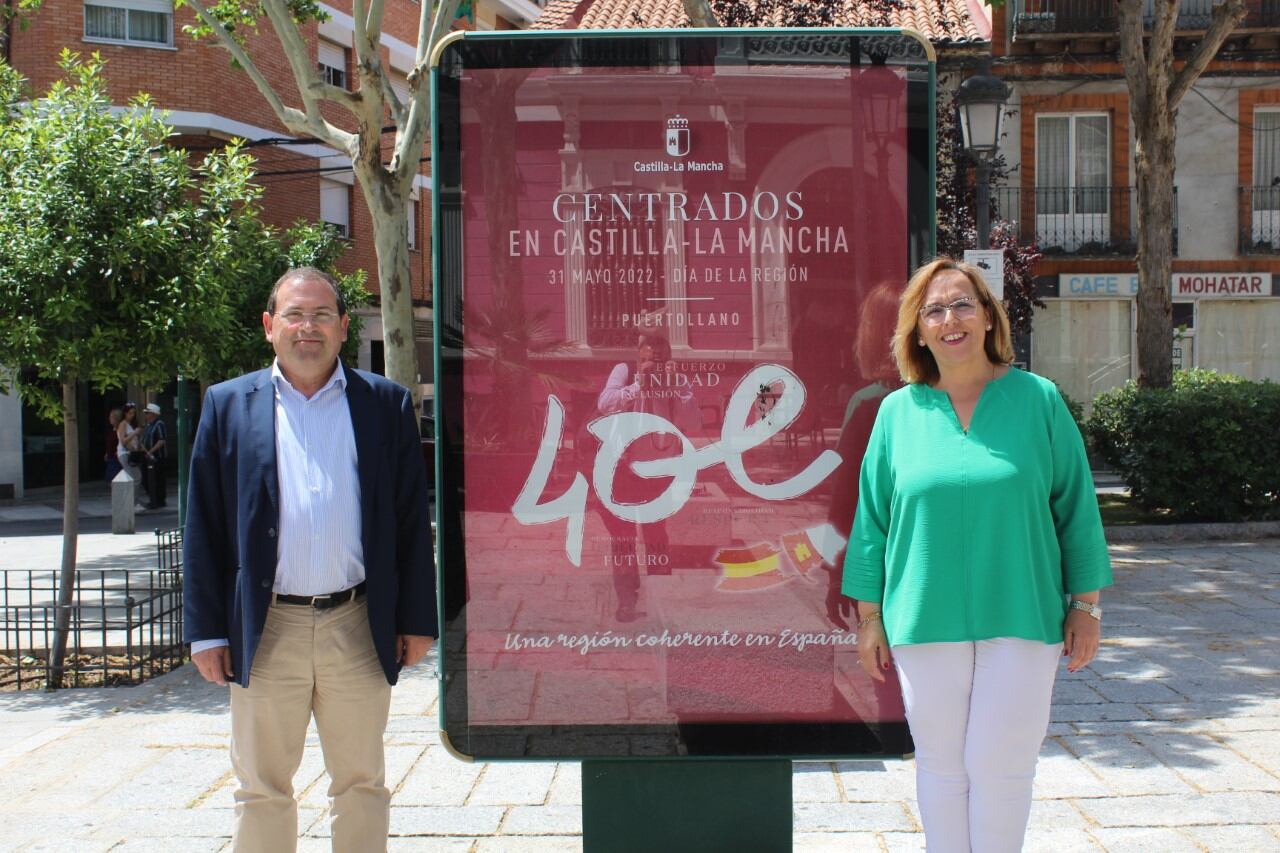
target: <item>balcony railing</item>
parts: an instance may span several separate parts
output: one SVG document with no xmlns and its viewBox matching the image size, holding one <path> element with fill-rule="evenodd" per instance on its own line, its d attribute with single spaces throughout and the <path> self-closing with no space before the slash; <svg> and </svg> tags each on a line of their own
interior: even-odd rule
<svg viewBox="0 0 1280 853">
<path fill-rule="evenodd" d="M 1013 0 L 1011 7 L 1015 38 L 1034 38 L 1099 35 L 1115 35 L 1119 29 L 1115 0 Z M 1210 23 L 1213 7 L 1221 0 L 1180 0 L 1177 27 L 1181 31 L 1206 30 Z M 1247 0 L 1248 12 L 1238 28 L 1253 29 L 1280 26 L 1280 0 Z M 1149 30 L 1153 19 L 1152 0 L 1146 0 L 1144 23 Z"/>
<path fill-rule="evenodd" d="M 1239 191 L 1239 251 L 1241 255 L 1280 255 L 1280 186 L 1240 186 Z"/>
<path fill-rule="evenodd" d="M 1136 252 L 1137 194 L 1133 187 L 994 187 L 992 191 L 992 220 L 1012 222 L 1021 244 L 1036 243 L 1045 256 L 1133 256 Z M 1175 187 L 1173 242 L 1175 255 L 1178 246 L 1177 191 Z"/>
</svg>

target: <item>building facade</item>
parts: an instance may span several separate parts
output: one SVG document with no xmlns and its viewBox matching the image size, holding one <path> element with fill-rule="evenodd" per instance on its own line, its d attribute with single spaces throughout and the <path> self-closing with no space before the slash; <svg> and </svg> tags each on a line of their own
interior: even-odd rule
<svg viewBox="0 0 1280 853">
<path fill-rule="evenodd" d="M 195 42 L 183 29 L 197 20 L 189 6 L 175 9 L 171 0 L 46 0 L 25 27 L 12 26 L 4 47 L 6 61 L 24 75 L 34 95 L 45 91 L 61 74 L 57 62 L 61 49 L 102 55 L 112 104 L 123 105 L 141 91 L 149 94 L 179 134 L 174 143 L 194 152 L 219 147 L 235 136 L 246 141 L 257 162 L 266 221 L 283 228 L 300 219 L 331 223 L 350 244 L 339 265 L 346 272 L 364 268 L 376 303 L 367 310 L 359 366 L 381 372 L 383 361 L 382 325 L 376 302 L 378 281 L 372 222 L 345 155 L 325 145 L 297 139 L 283 127 L 250 79 L 211 38 Z M 0 442 L 0 497 L 21 496 L 23 488 L 61 483 L 61 427 L 41 422 L 13 398 L 0 398 L 0 436 L 20 436 L 15 442 Z M 428 397 L 432 388 L 430 225 L 430 163 L 425 158 L 407 211 L 420 380 Z M 349 0 L 318 4 L 330 19 L 301 28 L 325 82 L 344 87 L 357 86 L 353 61 L 354 26 Z M 406 77 L 412 69 L 421 6 L 414 0 L 387 0 L 382 39 L 384 61 L 402 98 L 408 93 Z M 487 0 L 467 4 L 459 28 L 509 29 L 526 27 L 542 10 L 533 0 Z M 248 36 L 247 51 L 287 105 L 300 102 L 289 66 L 271 28 L 264 23 L 258 34 Z M 98 471 L 108 400 L 86 390 L 82 410 L 83 473 L 90 477 Z M 326 119 L 352 129 L 353 118 L 337 108 L 326 108 Z M 158 401 L 168 412 L 174 400 L 162 396 Z"/>
<path fill-rule="evenodd" d="M 1135 377 L 1137 199 L 1129 97 L 1119 59 L 1115 6 L 1087 0 L 1013 0 L 994 11 L 992 42 L 996 73 L 1012 85 L 1002 153 L 1009 167 L 1007 182 L 993 190 L 994 217 L 1015 223 L 1022 243 L 1035 242 L 1044 254 L 1036 273 L 1046 307 L 1035 311 L 1030 368 L 1059 382 L 1072 397 L 1087 404 L 1098 394 Z M 1248 15 L 1179 106 L 1177 122 L 1173 275 L 1169 284 L 1173 300 L 1175 368 L 1205 367 L 1254 379 L 1280 380 L 1280 79 L 1280 3 L 1250 3 Z M 1211 0 L 1181 0 L 1177 34 L 1178 55 L 1184 58 L 1207 25 Z"/>
</svg>

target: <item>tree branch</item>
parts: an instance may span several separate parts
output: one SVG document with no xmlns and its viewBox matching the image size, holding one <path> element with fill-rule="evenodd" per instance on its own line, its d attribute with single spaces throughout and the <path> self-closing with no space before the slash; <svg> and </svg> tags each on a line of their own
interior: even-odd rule
<svg viewBox="0 0 1280 853">
<path fill-rule="evenodd" d="M 1120 39 L 1120 56 L 1131 101 L 1131 112 L 1135 115 L 1144 115 L 1148 108 L 1148 80 L 1147 65 L 1143 42 L 1143 22 L 1142 18 L 1143 6 L 1142 0 L 1118 0 L 1118 27 Z"/>
<path fill-rule="evenodd" d="M 385 6 L 385 0 L 369 0 L 369 8 L 365 27 L 368 32 L 375 43 L 380 43 Z"/>
<path fill-rule="evenodd" d="M 305 114 L 294 108 L 285 106 L 279 96 L 245 50 L 219 20 L 210 13 L 199 0 L 185 0 L 202 22 L 212 30 L 219 43 L 245 71 L 264 97 L 283 125 L 292 132 L 302 135 L 316 135 Z"/>
<path fill-rule="evenodd" d="M 720 26 L 709 0 L 683 0 L 684 9 L 693 27 L 700 28 L 715 28 Z"/>
<path fill-rule="evenodd" d="M 422 3 L 419 25 L 419 35 L 414 68 L 408 76 L 410 96 L 403 124 L 398 124 L 400 128 L 389 167 L 395 178 L 403 186 L 410 185 L 419 171 L 420 153 L 425 140 L 429 108 L 428 63 L 435 46 L 456 19 L 460 0 L 441 0 L 433 20 L 426 1 Z"/>
<path fill-rule="evenodd" d="M 263 7 L 272 24 L 293 74 L 309 123 L 317 127 L 329 127 L 332 131 L 345 133 L 328 124 L 320 112 L 321 100 L 330 100 L 354 112 L 357 99 L 353 93 L 322 82 L 308 46 L 283 0 L 263 0 Z"/>
<path fill-rule="evenodd" d="M 1246 0 L 1227 0 L 1213 8 L 1211 25 L 1191 57 L 1175 77 L 1169 91 L 1168 100 L 1170 108 L 1176 109 L 1181 100 L 1217 53 L 1220 48 L 1230 34 L 1247 14 Z"/>
<path fill-rule="evenodd" d="M 1167 70 L 1171 70 L 1173 42 L 1179 10 L 1179 0 L 1152 0 L 1152 10 L 1153 16 L 1151 37 L 1147 58 L 1147 72 L 1149 82 L 1168 78 L 1162 76 Z"/>
</svg>

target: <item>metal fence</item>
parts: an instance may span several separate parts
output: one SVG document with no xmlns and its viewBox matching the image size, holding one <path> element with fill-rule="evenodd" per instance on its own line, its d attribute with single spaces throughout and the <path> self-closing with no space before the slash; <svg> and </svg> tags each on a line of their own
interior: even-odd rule
<svg viewBox="0 0 1280 853">
<path fill-rule="evenodd" d="M 1015 0 L 1012 7 L 1015 37 L 1082 35 L 1094 34 L 1114 36 L 1119 26 L 1114 0 Z M 1207 29 L 1212 19 L 1212 9 L 1220 0 L 1179 0 L 1176 28 L 1181 31 L 1195 31 Z M 1248 0 L 1246 17 L 1239 27 L 1245 29 L 1280 25 L 1280 0 Z M 1154 20 L 1152 0 L 1145 0 L 1143 26 L 1149 30 Z"/>
<path fill-rule="evenodd" d="M 1021 244 L 1035 243 L 1046 256 L 1132 256 L 1136 253 L 1137 195 L 1135 188 L 1120 186 L 1074 187 L 992 187 L 992 220 L 1012 223 Z M 1177 187 L 1174 191 L 1173 249 L 1176 256 L 1178 249 Z"/>
<path fill-rule="evenodd" d="M 78 569 L 72 603 L 62 684 L 69 687 L 134 685 L 180 666 L 188 656 L 183 642 L 181 530 L 156 531 L 157 560 L 155 569 Z M 58 570 L 0 570 L 0 692 L 45 688 L 51 677 L 50 651 L 54 645 L 58 582 Z"/>
<path fill-rule="evenodd" d="M 1239 252 L 1243 255 L 1280 255 L 1280 186 L 1240 186 L 1239 191 Z"/>
</svg>

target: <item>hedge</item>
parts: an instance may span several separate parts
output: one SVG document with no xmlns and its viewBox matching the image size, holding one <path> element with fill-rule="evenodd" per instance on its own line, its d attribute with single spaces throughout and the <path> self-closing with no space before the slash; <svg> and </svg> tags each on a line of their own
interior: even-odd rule
<svg viewBox="0 0 1280 853">
<path fill-rule="evenodd" d="M 1096 397 L 1086 426 L 1095 452 L 1122 475 L 1134 498 L 1147 510 L 1165 509 L 1178 518 L 1189 520 L 1233 521 L 1280 517 L 1280 385 L 1268 381 L 1254 382 L 1232 375 L 1197 369 L 1176 372 L 1171 389 L 1143 389 L 1133 381 Z"/>
</svg>

